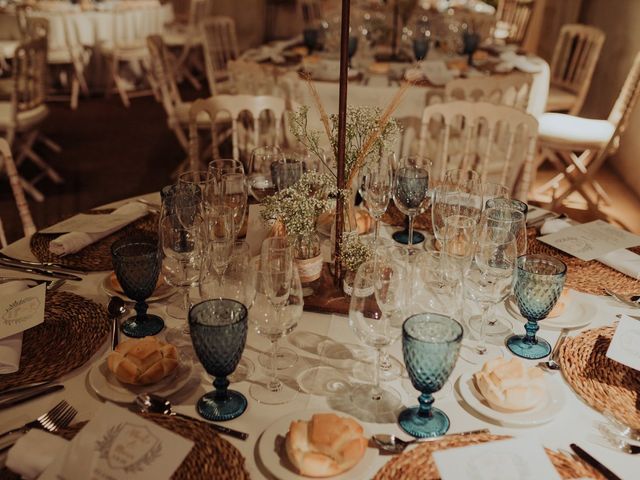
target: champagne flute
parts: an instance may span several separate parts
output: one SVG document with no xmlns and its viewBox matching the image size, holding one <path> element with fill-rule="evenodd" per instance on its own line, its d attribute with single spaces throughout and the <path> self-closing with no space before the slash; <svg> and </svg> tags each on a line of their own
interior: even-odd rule
<svg viewBox="0 0 640 480">
<path fill-rule="evenodd" d="M 205 253 L 202 264 L 200 279 L 201 280 L 200 291 L 203 299 L 207 299 L 207 295 L 213 287 L 209 286 L 213 281 L 217 282 L 217 287 L 220 288 L 223 282 L 223 277 L 227 269 L 231 259 L 234 242 L 234 224 L 233 209 L 225 206 L 216 205 L 209 210 L 205 217 L 206 234 L 205 243 Z M 204 287 L 202 284 L 203 280 L 207 286 L 205 293 L 203 291 Z"/>
<path fill-rule="evenodd" d="M 393 171 L 392 166 L 394 162 L 393 158 L 393 154 L 386 154 L 382 153 L 376 161 L 367 166 L 361 186 L 361 193 L 366 203 L 367 208 L 375 221 L 374 240 L 374 244 L 377 244 L 379 236 L 379 226 L 381 218 L 384 214 L 390 201 L 393 188 Z"/>
<path fill-rule="evenodd" d="M 473 258 L 475 243 L 476 223 L 474 219 L 463 215 L 452 215 L 446 218 L 441 234 L 442 236 L 442 251 L 448 255 L 448 259 L 456 265 L 460 270 L 462 275 L 466 273 L 470 267 Z"/>
<path fill-rule="evenodd" d="M 413 246 L 413 229 L 414 217 L 418 214 L 423 212 L 428 206 L 429 200 L 429 183 L 431 162 L 427 159 L 422 157 L 406 157 L 401 160 L 394 181 L 393 198 L 396 205 L 402 213 L 408 216 L 409 222 L 408 238 L 405 242 L 401 235 L 394 234 L 394 240 Z"/>
<path fill-rule="evenodd" d="M 231 209 L 233 213 L 233 233 L 234 239 L 238 237 L 239 233 L 244 225 L 248 196 L 247 184 L 245 180 L 244 174 L 238 173 L 229 173 L 222 176 L 221 183 L 221 199 L 222 205 Z"/>
</svg>

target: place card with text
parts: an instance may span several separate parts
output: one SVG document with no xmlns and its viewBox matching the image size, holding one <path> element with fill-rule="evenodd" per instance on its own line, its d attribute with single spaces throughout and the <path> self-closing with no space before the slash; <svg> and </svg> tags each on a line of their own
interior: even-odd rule
<svg viewBox="0 0 640 480">
<path fill-rule="evenodd" d="M 40 231 L 40 233 L 52 234 L 57 233 L 79 232 L 86 233 L 100 233 L 121 228 L 137 219 L 141 216 L 137 214 L 78 214 L 47 228 Z"/>
<path fill-rule="evenodd" d="M 15 293 L 0 295 L 0 339 L 7 337 L 26 330 L 44 322 L 46 284 L 43 283 L 34 287 L 25 289 Z"/>
<path fill-rule="evenodd" d="M 539 240 L 575 257 L 585 261 L 589 261 L 603 256 L 613 251 L 640 245 L 640 236 L 630 233 L 601 220 L 591 222 L 565 228 L 557 232 L 538 237 Z"/>
<path fill-rule="evenodd" d="M 606 355 L 609 358 L 640 372 L 640 320 L 635 319 L 627 315 L 622 315 L 608 349 Z"/>
<path fill-rule="evenodd" d="M 72 480 L 76 479 L 95 480 L 120 479 L 135 480 L 151 479 L 158 480 L 168 480 L 180 465 L 193 446 L 193 442 L 129 411 L 110 403 L 106 403 L 98 410 L 93 418 L 74 438 L 69 444 L 64 454 L 58 457 L 43 473 L 39 480 Z"/>
<path fill-rule="evenodd" d="M 433 452 L 433 458 L 443 480 L 456 480 L 460 479 L 475 480 L 511 480 L 515 479 L 528 480 L 544 479 L 549 480 L 557 480 L 561 478 L 541 446 L 527 439 L 515 439 L 484 443 L 471 446 L 455 448 Z"/>
</svg>

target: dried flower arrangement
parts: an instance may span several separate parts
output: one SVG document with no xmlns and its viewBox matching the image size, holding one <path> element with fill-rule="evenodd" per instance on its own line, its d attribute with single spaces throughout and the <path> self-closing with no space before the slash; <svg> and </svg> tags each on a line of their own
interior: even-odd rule
<svg viewBox="0 0 640 480">
<path fill-rule="evenodd" d="M 362 242 L 357 232 L 344 232 L 341 241 L 341 263 L 347 271 L 356 272 L 361 265 L 372 257 L 373 251 L 371 246 Z"/>
</svg>

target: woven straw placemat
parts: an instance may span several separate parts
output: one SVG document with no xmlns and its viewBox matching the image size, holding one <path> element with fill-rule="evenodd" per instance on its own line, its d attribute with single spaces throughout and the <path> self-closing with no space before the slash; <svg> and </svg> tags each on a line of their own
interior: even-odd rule
<svg viewBox="0 0 640 480">
<path fill-rule="evenodd" d="M 464 436 L 450 437 L 421 444 L 415 448 L 400 455 L 394 457 L 381 468 L 375 476 L 373 480 L 387 480 L 410 479 L 431 480 L 440 479 L 439 473 L 432 456 L 435 451 L 467 446 L 491 441 L 507 439 L 511 437 L 488 434 L 477 434 Z M 585 463 L 561 453 L 545 449 L 547 454 L 558 472 L 563 479 L 574 479 L 584 477 L 596 479 L 605 478 Z"/>
<path fill-rule="evenodd" d="M 385 213 L 382 218 L 382 222 L 397 227 L 403 227 L 406 217 L 395 205 L 394 202 L 390 202 Z M 426 231 L 431 234 L 433 233 L 431 210 L 429 207 L 424 213 L 417 215 L 414 219 L 414 229 Z"/>
<path fill-rule="evenodd" d="M 24 332 L 20 367 L 17 372 L 0 376 L 0 392 L 6 389 L 35 382 L 56 379 L 87 362 L 103 343 L 110 329 L 110 322 L 105 308 L 92 301 L 68 292 L 53 292 L 47 294 L 45 305 L 45 322 Z"/>
<path fill-rule="evenodd" d="M 624 294 L 640 293 L 640 281 L 615 270 L 595 260 L 589 261 L 584 261 L 569 255 L 536 239 L 537 235 L 535 229 L 529 229 L 527 250 L 528 254 L 547 254 L 558 258 L 564 262 L 568 268 L 565 286 L 575 290 L 596 295 L 607 295 L 604 288 Z M 628 249 L 640 255 L 640 246 Z"/>
<path fill-rule="evenodd" d="M 606 357 L 606 353 L 615 330 L 615 326 L 609 326 L 585 331 L 576 337 L 568 338 L 563 342 L 559 351 L 559 362 L 563 373 L 567 381 L 581 398 L 592 407 L 601 412 L 607 411 L 622 422 L 634 428 L 640 428 L 640 372 L 625 366 Z"/>
<path fill-rule="evenodd" d="M 158 216 L 154 214 L 149 214 L 134 222 L 73 254 L 60 257 L 49 252 L 49 243 L 61 234 L 48 234 L 36 233 L 31 237 L 30 244 L 31 251 L 40 262 L 53 262 L 66 266 L 78 268 L 87 271 L 104 271 L 112 269 L 111 246 L 116 240 L 130 234 L 136 230 L 143 230 L 156 233 L 158 229 Z M 93 210 L 87 213 L 94 214 L 112 213 L 113 209 Z"/>
<path fill-rule="evenodd" d="M 159 414 L 139 414 L 142 416 L 175 433 L 193 441 L 194 445 L 190 452 L 172 476 L 172 480 L 242 480 L 251 478 L 245 468 L 245 459 L 234 446 L 210 428 L 206 423 L 195 419 L 191 420 Z M 80 422 L 58 434 L 69 440 L 73 438 L 87 422 Z M 20 477 L 5 469 L 0 472 L 0 480 L 18 479 Z"/>
</svg>

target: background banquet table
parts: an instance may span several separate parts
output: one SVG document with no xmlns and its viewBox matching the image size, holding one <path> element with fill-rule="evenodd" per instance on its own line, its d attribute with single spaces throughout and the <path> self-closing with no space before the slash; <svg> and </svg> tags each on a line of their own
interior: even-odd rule
<svg viewBox="0 0 640 480">
<path fill-rule="evenodd" d="M 455 432 L 487 428 L 493 433 L 528 438 L 551 449 L 567 449 L 570 443 L 578 443 L 622 478 L 637 478 L 637 457 L 620 452 L 606 445 L 598 433 L 596 425 L 603 417 L 580 400 L 564 381 L 561 373 L 544 373 L 559 382 L 566 401 L 561 411 L 550 423 L 528 428 L 514 428 L 497 425 L 470 410 L 461 399 L 454 384 L 460 375 L 478 368 L 460 358 L 450 379 L 441 392 L 436 394 L 436 406 L 446 412 L 451 420 L 450 432 Z M 268 341 L 250 332 L 244 355 L 255 364 L 256 370 L 249 379 L 231 386 L 247 396 L 250 405 L 241 417 L 227 423 L 231 427 L 250 433 L 248 441 L 227 438 L 245 456 L 247 469 L 253 478 L 273 478 L 261 463 L 256 444 L 264 430 L 279 418 L 292 412 L 309 409 L 344 412 L 360 417 L 370 432 L 389 432 L 408 438 L 392 418 L 379 422 L 351 405 L 347 395 L 310 395 L 301 393 L 290 403 L 277 406 L 260 405 L 249 396 L 248 390 L 254 378 L 261 376 L 257 356 L 258 352 L 268 350 Z M 352 375 L 353 367 L 362 360 L 365 349 L 357 340 L 345 317 L 305 312 L 298 327 L 283 344 L 296 350 L 301 359 L 296 366 L 284 372 L 285 376 L 293 377 L 310 366 L 325 365 L 338 369 L 346 376 Z M 89 420 L 102 401 L 88 386 L 87 375 L 92 365 L 108 353 L 109 342 L 105 338 L 105 344 L 88 363 L 60 379 L 66 390 L 15 407 L 0 414 L 0 432 L 33 419 L 62 399 L 69 401 L 79 412 L 76 421 Z M 580 308 L 583 315 L 588 316 L 591 323 L 582 329 L 570 331 L 570 337 L 582 330 L 612 324 L 616 313 L 634 313 L 610 298 L 572 292 L 573 301 L 568 305 L 568 309 Z M 172 397 L 176 410 L 196 417 L 195 402 L 206 391 L 212 390 L 210 380 L 196 359 L 193 381 Z M 107 272 L 88 274 L 82 282 L 67 282 L 63 289 L 81 295 L 106 306 L 107 296 L 99 287 Z M 401 395 L 403 406 L 416 405 L 418 395 L 406 377 L 390 383 Z M 28 239 L 22 239 L 3 250 L 6 254 L 25 259 L 34 259 L 30 252 Z M 154 302 L 150 311 L 160 314 L 171 328 L 180 328 L 182 323 L 167 316 L 162 305 Z M 368 477 L 371 477 L 391 457 L 376 455 Z M 540 335 L 553 343 L 560 331 L 546 329 L 542 321 Z M 402 359 L 400 342 L 396 342 L 389 351 L 398 359 Z M 20 272 L 11 272 L 2 270 L 0 276 L 20 276 Z M 158 194 L 151 194 L 145 198 L 158 202 Z M 512 320 L 517 329 L 523 328 L 520 322 Z M 498 314 L 508 316 L 501 306 Z M 347 386 L 335 384 L 338 391 Z M 54 345 L 51 354 L 56 355 Z"/>
</svg>

